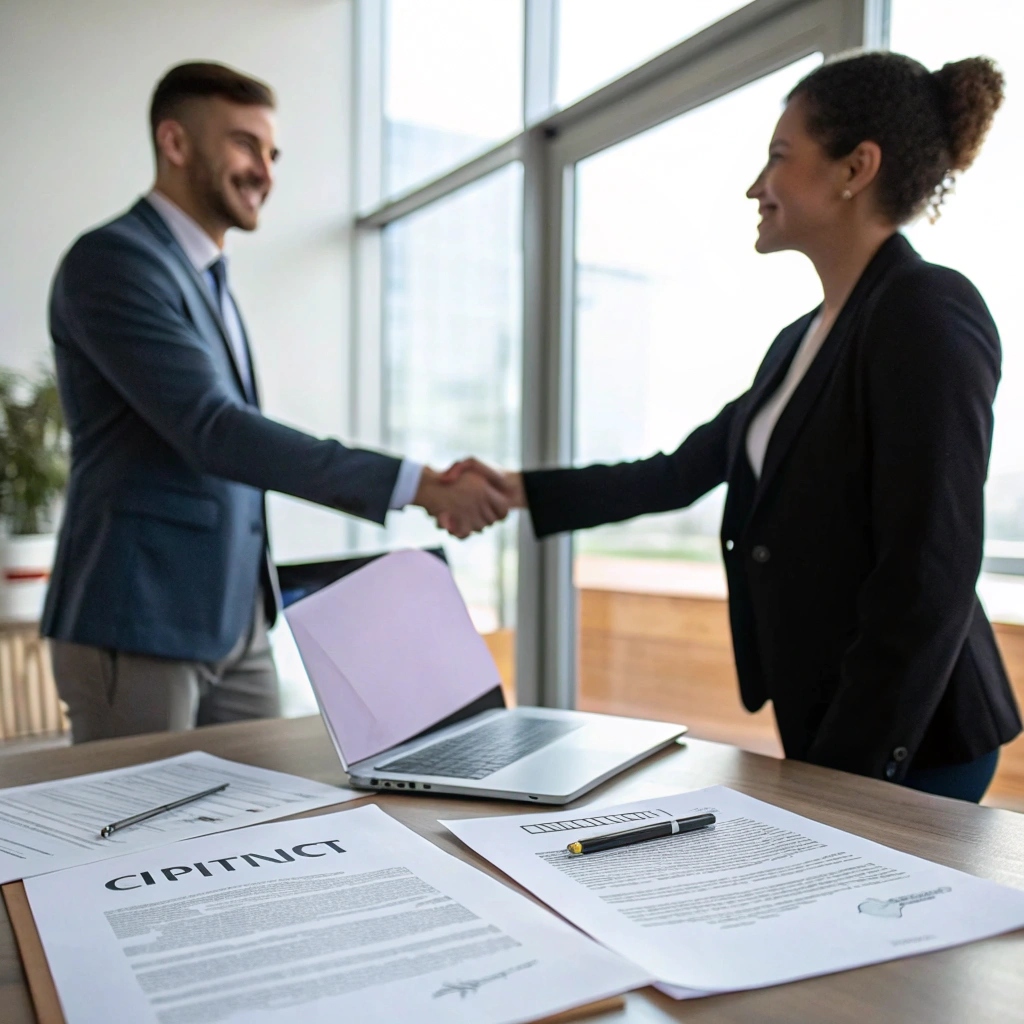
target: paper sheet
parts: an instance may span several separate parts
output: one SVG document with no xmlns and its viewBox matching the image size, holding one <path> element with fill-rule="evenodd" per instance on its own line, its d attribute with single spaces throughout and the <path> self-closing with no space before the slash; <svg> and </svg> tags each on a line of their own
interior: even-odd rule
<svg viewBox="0 0 1024 1024">
<path fill-rule="evenodd" d="M 235 828 L 360 798 L 364 794 L 269 770 L 233 762 L 202 752 L 194 752 L 159 761 L 54 781 L 0 790 L 0 884 L 192 837 Z M 102 826 L 224 782 L 230 782 L 228 789 L 101 838 L 98 832 Z"/>
<path fill-rule="evenodd" d="M 530 1020 L 647 984 L 647 973 L 603 948 L 509 888 L 438 849 L 372 805 L 358 809 L 209 836 L 29 880 L 24 886 L 68 1024 L 196 1024 L 386 1022 L 501 1024 Z"/>
<path fill-rule="evenodd" d="M 605 809 L 589 806 L 582 811 L 442 822 L 456 836 L 598 941 L 646 968 L 676 997 L 761 987 L 957 945 L 1024 927 L 1024 893 L 904 854 L 719 786 Z M 719 819 L 713 828 L 583 856 L 570 856 L 565 845 L 577 839 L 709 811 Z"/>
<path fill-rule="evenodd" d="M 287 608 L 285 614 L 324 715 L 347 766 L 402 743 L 501 685 L 500 674 L 483 640 L 476 631 L 448 567 L 439 558 L 422 551 L 399 551 L 382 557 Z"/>
</svg>

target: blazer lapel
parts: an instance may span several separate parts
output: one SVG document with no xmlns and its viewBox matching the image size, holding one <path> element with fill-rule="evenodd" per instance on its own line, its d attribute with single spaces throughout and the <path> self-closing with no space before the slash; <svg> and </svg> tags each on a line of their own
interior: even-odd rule
<svg viewBox="0 0 1024 1024">
<path fill-rule="evenodd" d="M 771 397 L 782 383 L 807 328 L 818 310 L 814 310 L 783 330 L 770 347 L 746 397 L 742 413 L 734 418 L 729 441 L 729 457 L 727 473 L 731 478 L 737 459 L 746 459 L 745 441 L 751 420 L 764 403 Z"/>
<path fill-rule="evenodd" d="M 813 408 L 850 336 L 858 324 L 876 287 L 893 266 L 916 254 L 907 241 L 897 233 L 885 242 L 869 263 L 841 311 L 821 348 L 781 414 L 770 438 L 751 511 L 755 509 L 773 477 L 778 471 L 810 412 Z M 794 350 L 804 335 L 801 331 Z"/>
<path fill-rule="evenodd" d="M 176 258 L 192 281 L 216 324 L 224 347 L 228 355 L 238 386 L 244 398 L 246 395 L 243 373 L 239 365 L 221 312 L 218 308 L 207 282 L 191 263 L 162 218 L 147 200 L 141 198 L 133 208 L 132 212 L 145 222 Z"/>
</svg>

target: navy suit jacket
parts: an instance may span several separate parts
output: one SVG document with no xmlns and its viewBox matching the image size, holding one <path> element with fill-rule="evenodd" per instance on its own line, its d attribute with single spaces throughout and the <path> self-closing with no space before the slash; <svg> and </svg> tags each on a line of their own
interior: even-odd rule
<svg viewBox="0 0 1024 1024">
<path fill-rule="evenodd" d="M 274 489 L 383 524 L 400 465 L 398 459 L 311 436 L 268 419 L 247 401 L 223 323 L 210 291 L 151 204 L 142 199 L 126 214 L 78 239 L 58 267 L 51 294 L 50 321 L 60 393 L 72 441 L 71 471 L 57 554 L 42 623 L 43 635 L 71 642 L 176 659 L 209 661 L 224 657 L 250 624 L 261 574 L 267 595 L 277 590 L 272 566 L 268 563 L 264 491 Z"/>
<path fill-rule="evenodd" d="M 530 472 L 524 479 L 535 531 L 542 536 L 687 506 L 722 482 L 729 483 L 721 539 L 728 582 L 732 635 L 742 699 L 752 712 L 771 699 L 787 757 L 900 782 L 911 765 L 922 768 L 963 763 L 988 753 L 1020 733 L 1021 721 L 990 625 L 974 590 L 981 565 L 984 527 L 983 499 L 1002 353 L 996 327 L 979 293 L 962 274 L 923 262 L 902 235 L 894 234 L 870 262 L 774 428 L 759 481 L 753 478 L 744 443 L 752 417 L 780 386 L 814 314 L 809 313 L 782 331 L 767 353 L 750 389 L 686 439 L 676 452 L 626 464 Z"/>
</svg>

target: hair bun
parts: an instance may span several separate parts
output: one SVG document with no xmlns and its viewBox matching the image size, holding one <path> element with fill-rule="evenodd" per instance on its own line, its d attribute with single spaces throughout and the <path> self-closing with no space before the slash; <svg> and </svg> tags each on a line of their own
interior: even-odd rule
<svg viewBox="0 0 1024 1024">
<path fill-rule="evenodd" d="M 950 171 L 964 171 L 972 164 L 978 153 L 1004 96 L 1004 75 L 989 57 L 973 57 L 946 64 L 931 75 L 938 90 L 945 120 L 948 126 L 950 158 Z"/>
</svg>

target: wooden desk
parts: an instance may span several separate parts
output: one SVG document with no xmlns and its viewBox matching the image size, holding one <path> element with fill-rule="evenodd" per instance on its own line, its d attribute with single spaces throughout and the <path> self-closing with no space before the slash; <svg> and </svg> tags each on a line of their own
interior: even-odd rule
<svg viewBox="0 0 1024 1024">
<path fill-rule="evenodd" d="M 1024 815 L 927 796 L 880 782 L 740 751 L 732 747 L 696 740 L 668 750 L 587 797 L 616 802 L 720 784 L 893 847 L 1024 890 Z M 629 994 L 626 1012 L 594 1018 L 614 1024 L 649 1024 L 672 1021 L 801 1024 L 805 1022 L 932 1024 L 969 1020 L 974 1024 L 1019 1021 L 1024 1014 L 1024 932 L 980 943 L 763 990 L 677 1003 L 651 990 Z M 236 760 L 333 783 L 343 782 L 342 772 L 319 717 L 210 727 L 189 733 L 159 734 L 0 757 L 0 786 L 13 786 L 137 763 L 198 749 Z M 494 875 L 498 872 L 466 849 L 437 824 L 436 818 L 515 813 L 526 809 L 520 804 L 392 794 L 367 797 L 441 848 Z M 0 913 L 0 1020 L 5 1024 L 29 1024 L 34 1018 L 5 910 Z"/>
</svg>

